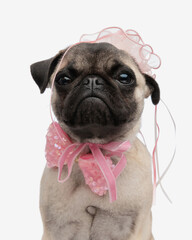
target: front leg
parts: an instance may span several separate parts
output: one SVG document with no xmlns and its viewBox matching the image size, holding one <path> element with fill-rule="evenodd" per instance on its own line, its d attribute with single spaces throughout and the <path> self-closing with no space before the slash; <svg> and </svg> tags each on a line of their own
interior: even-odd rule
<svg viewBox="0 0 192 240">
<path fill-rule="evenodd" d="M 137 214 L 136 212 L 131 212 L 119 214 L 115 214 L 108 211 L 99 209 L 95 209 L 95 214 L 93 218 L 90 235 L 90 240 L 102 240 L 100 239 L 109 240 L 128 240 L 131 234 L 134 230 Z"/>
</svg>

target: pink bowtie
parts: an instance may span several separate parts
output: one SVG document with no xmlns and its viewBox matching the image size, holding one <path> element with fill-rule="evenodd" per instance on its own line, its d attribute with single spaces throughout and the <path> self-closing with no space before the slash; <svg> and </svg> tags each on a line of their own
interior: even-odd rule
<svg viewBox="0 0 192 240">
<path fill-rule="evenodd" d="M 80 143 L 73 143 L 65 132 L 61 128 L 57 122 L 53 122 L 49 127 L 48 132 L 46 136 L 47 141 L 45 150 L 46 152 L 47 166 L 51 168 L 52 167 L 58 167 L 58 182 L 65 182 L 70 176 L 75 159 L 79 158 L 78 159 L 78 163 L 81 170 L 84 176 L 86 184 L 90 187 L 92 191 L 102 197 L 109 189 L 110 202 L 116 201 L 116 180 L 125 167 L 126 163 L 126 158 L 124 154 L 131 146 L 129 141 L 121 142 L 113 142 L 106 144 Z M 61 175 L 63 166 L 67 164 L 68 168 L 68 174 L 65 179 L 61 179 Z M 120 159 L 116 166 L 112 163 L 111 156 L 118 156 Z M 83 151 L 87 145 L 92 153 L 84 154 Z M 106 150 L 107 154 L 104 156 L 100 149 Z"/>
</svg>

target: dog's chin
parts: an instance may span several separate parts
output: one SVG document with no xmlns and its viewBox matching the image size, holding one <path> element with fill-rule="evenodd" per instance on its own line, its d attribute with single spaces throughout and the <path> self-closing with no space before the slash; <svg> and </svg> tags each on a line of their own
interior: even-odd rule
<svg viewBox="0 0 192 240">
<path fill-rule="evenodd" d="M 118 122 L 113 115 L 109 107 L 102 99 L 94 97 L 90 97 L 81 101 L 78 105 L 77 109 L 76 109 L 72 118 L 70 121 L 65 121 L 65 130 L 67 126 L 67 132 L 75 139 L 81 142 L 92 142 L 103 143 L 112 141 L 116 139 L 120 134 L 124 124 L 123 125 L 124 121 Z"/>
<path fill-rule="evenodd" d="M 104 126 L 97 124 L 90 124 L 90 125 L 75 127 L 70 127 L 69 129 L 73 138 L 78 139 L 78 141 L 83 142 L 101 143 L 105 143 L 110 142 L 115 140 L 119 134 L 119 127 L 111 126 Z"/>
</svg>

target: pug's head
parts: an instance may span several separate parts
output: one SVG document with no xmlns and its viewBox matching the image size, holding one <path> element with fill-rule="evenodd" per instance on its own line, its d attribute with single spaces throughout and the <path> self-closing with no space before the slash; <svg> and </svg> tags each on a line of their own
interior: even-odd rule
<svg viewBox="0 0 192 240">
<path fill-rule="evenodd" d="M 85 142 L 104 143 L 116 140 L 121 140 L 125 138 L 130 140 L 136 135 L 140 128 L 140 120 L 144 105 L 144 99 L 151 95 L 153 104 L 158 104 L 160 97 L 160 91 L 157 82 L 151 77 L 141 72 L 138 65 L 130 55 L 123 51 L 108 43 L 81 43 L 69 49 L 61 63 L 60 62 L 65 50 L 61 52 L 51 59 L 35 63 L 31 65 L 31 73 L 42 94 L 47 87 L 52 85 L 53 77 L 59 63 L 60 65 L 54 83 L 52 101 L 52 107 L 57 119 L 64 131 L 68 133 L 73 140 L 80 142 Z"/>
</svg>

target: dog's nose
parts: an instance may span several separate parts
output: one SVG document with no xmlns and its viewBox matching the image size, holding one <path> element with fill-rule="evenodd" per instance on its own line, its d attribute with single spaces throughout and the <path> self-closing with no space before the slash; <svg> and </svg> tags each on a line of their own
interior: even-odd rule
<svg viewBox="0 0 192 240">
<path fill-rule="evenodd" d="M 100 76 L 91 75 L 87 76 L 87 77 L 83 79 L 82 83 L 85 87 L 86 85 L 86 88 L 91 89 L 101 89 L 104 84 L 104 81 Z"/>
</svg>

